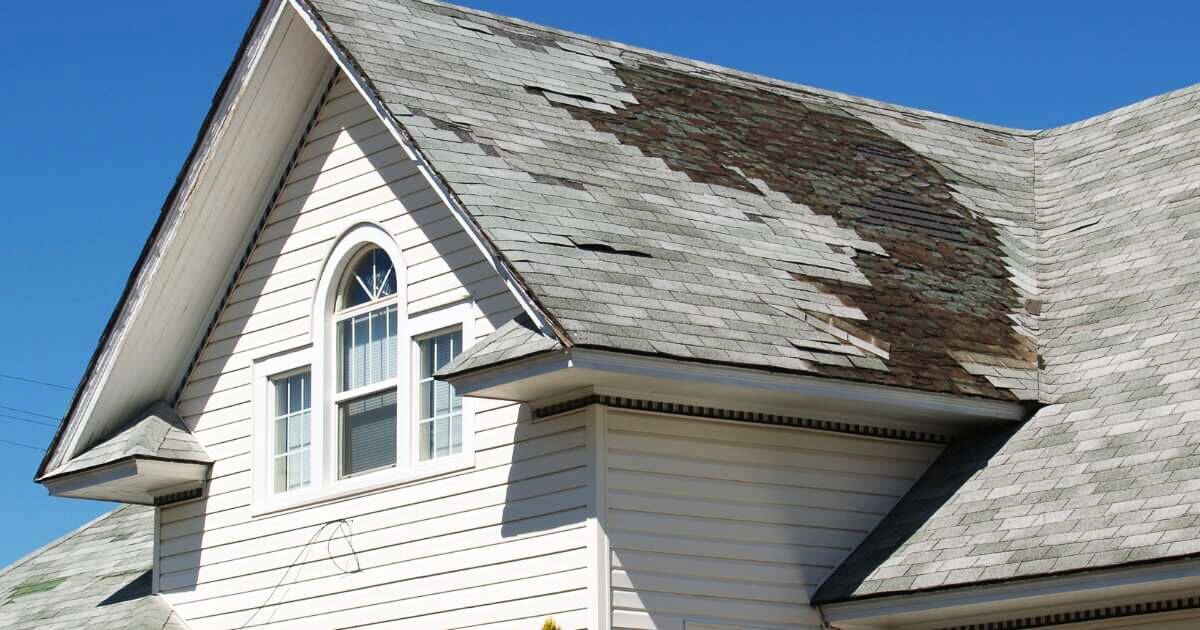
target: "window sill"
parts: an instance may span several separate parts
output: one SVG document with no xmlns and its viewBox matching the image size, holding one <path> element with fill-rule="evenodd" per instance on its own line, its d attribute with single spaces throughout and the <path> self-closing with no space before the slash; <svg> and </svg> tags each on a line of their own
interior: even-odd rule
<svg viewBox="0 0 1200 630">
<path fill-rule="evenodd" d="M 375 492 L 475 468 L 474 452 L 465 452 L 422 463 L 405 469 L 391 468 L 337 480 L 328 485 L 290 492 L 255 501 L 251 508 L 251 515 L 255 517 L 266 516 L 301 508 Z"/>
</svg>

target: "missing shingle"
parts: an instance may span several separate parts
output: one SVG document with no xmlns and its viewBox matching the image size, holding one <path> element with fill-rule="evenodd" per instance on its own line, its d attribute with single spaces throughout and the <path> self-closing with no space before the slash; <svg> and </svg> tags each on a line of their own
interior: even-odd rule
<svg viewBox="0 0 1200 630">
<path fill-rule="evenodd" d="M 487 26 L 479 24 L 460 18 L 454 18 L 455 23 L 463 29 L 490 35 L 494 33 L 490 30 Z"/>
<path fill-rule="evenodd" d="M 561 91 L 535 85 L 525 85 L 524 88 L 527 93 L 544 95 L 551 94 L 592 103 L 596 102 L 594 98 L 588 95 L 571 93 Z"/>
<path fill-rule="evenodd" d="M 749 221 L 762 224 L 766 224 L 767 215 L 757 214 L 758 213 L 742 212 Z"/>
<path fill-rule="evenodd" d="M 585 240 L 575 237 L 567 236 L 564 240 L 559 240 L 559 237 L 552 238 L 539 237 L 538 240 L 546 244 L 562 247 L 572 247 L 583 251 L 641 258 L 655 258 L 652 254 L 636 250 L 616 247 L 610 244 L 593 240 Z"/>
<path fill-rule="evenodd" d="M 654 258 L 651 254 L 635 250 L 622 249 L 618 249 L 610 245 L 602 243 L 586 242 L 588 243 L 577 243 L 576 247 L 581 250 L 644 258 Z"/>
<path fill-rule="evenodd" d="M 539 173 L 530 173 L 530 176 L 537 182 L 546 184 L 562 186 L 582 191 L 586 189 L 585 185 L 579 181 L 552 175 Z"/>
</svg>

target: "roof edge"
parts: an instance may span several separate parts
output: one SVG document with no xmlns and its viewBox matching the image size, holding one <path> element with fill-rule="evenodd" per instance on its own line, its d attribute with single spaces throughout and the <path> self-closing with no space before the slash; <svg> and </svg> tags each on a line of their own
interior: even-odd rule
<svg viewBox="0 0 1200 630">
<path fill-rule="evenodd" d="M 346 75 L 413 161 L 427 181 L 514 296 L 524 311 L 544 330 L 549 330 L 557 341 L 568 347 L 574 345 L 566 330 L 541 303 L 502 252 L 490 239 L 476 221 L 448 182 L 433 165 L 413 137 L 381 98 L 371 79 L 346 47 L 341 43 L 317 10 L 306 0 L 282 0 L 291 5 L 333 57 L 334 62 Z"/>
<path fill-rule="evenodd" d="M 831 621 L 856 624 L 931 623 L 938 625 L 945 620 L 984 616 L 1002 618 L 1053 602 L 1055 606 L 1072 607 L 1119 595 L 1141 600 L 1146 593 L 1165 594 L 1195 587 L 1200 581 L 1200 551 L 1170 557 L 1046 573 L 1037 575 L 989 580 L 966 584 L 874 594 L 837 600 L 823 600 L 817 595 L 809 600 Z"/>
<path fill-rule="evenodd" d="M 157 218 L 128 276 L 124 287 L 74 391 L 69 405 L 41 461 L 33 478 L 35 482 L 46 474 L 47 467 L 61 446 L 66 430 L 78 407 L 87 384 L 93 376 L 100 358 L 111 339 L 112 334 L 132 294 L 138 278 L 157 242 L 194 162 L 211 130 L 240 66 L 269 7 L 281 0 L 261 0 L 221 81 L 198 131 L 195 139 L 161 207 Z"/>
<path fill-rule="evenodd" d="M 1090 574 L 1100 574 L 1123 570 L 1150 567 L 1157 565 L 1200 560 L 1200 551 L 1191 553 L 1117 563 L 1095 567 L 1086 567 L 1004 578 L 996 578 L 956 584 L 840 597 L 821 598 L 819 589 L 810 600 L 813 605 L 824 606 L 883 600 L 890 598 L 909 598 L 942 593 L 963 592 L 1001 586 L 1079 576 Z"/>
</svg>

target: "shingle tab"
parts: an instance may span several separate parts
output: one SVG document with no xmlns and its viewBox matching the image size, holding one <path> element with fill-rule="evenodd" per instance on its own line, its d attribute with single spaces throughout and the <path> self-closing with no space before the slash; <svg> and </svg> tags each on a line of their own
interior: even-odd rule
<svg viewBox="0 0 1200 630">
<path fill-rule="evenodd" d="M 784 83 L 450 6 L 413 0 L 314 0 L 318 14 L 494 245 L 573 344 L 767 368 L 1006 400 L 1037 398 L 1035 317 L 1025 306 L 1036 292 L 1033 256 L 1032 136 Z"/>
<path fill-rule="evenodd" d="M 938 583 L 943 586 L 1100 567 L 1127 562 L 1168 558 L 1200 551 L 1200 361 L 1200 287 L 1197 283 L 1200 212 L 1200 87 L 1192 87 L 1066 127 L 1042 132 L 1036 137 L 1038 218 L 1042 238 L 1038 273 L 1045 303 L 1041 316 L 1041 395 L 1048 404 L 1023 426 L 985 444 L 976 439 L 953 445 L 839 570 L 821 588 L 818 599 L 832 600 L 918 588 L 916 581 L 955 568 L 974 568 L 975 573 L 951 573 Z M 894 581 L 897 576 L 915 581 L 910 585 Z"/>
<path fill-rule="evenodd" d="M 1195 256 L 1200 178 L 1200 88 L 1186 89 L 1064 128 L 1040 132 L 1005 129 L 818 90 L 424 0 L 312 0 L 332 34 L 571 344 L 776 369 L 970 396 L 1038 402 L 1046 406 L 1022 427 L 973 437 L 953 446 L 821 593 L 841 597 L 1018 577 L 1192 552 L 1200 539 L 1197 503 L 1200 350 Z M 529 331 L 508 328 L 462 363 L 477 367 L 519 354 Z"/>
<path fill-rule="evenodd" d="M 135 416 L 112 435 L 70 460 L 60 468 L 50 472 L 45 479 L 106 464 L 132 456 L 143 456 L 180 461 L 209 463 L 213 461 L 204 448 L 191 433 L 170 404 L 163 401 L 157 401 Z"/>
<path fill-rule="evenodd" d="M 119 508 L 37 551 L 0 572 L 0 627 L 16 630 L 73 630 L 79 628 L 99 628 L 153 630 L 186 627 L 161 596 L 152 595 L 150 575 L 154 532 L 154 508 L 142 506 L 129 506 Z"/>
</svg>

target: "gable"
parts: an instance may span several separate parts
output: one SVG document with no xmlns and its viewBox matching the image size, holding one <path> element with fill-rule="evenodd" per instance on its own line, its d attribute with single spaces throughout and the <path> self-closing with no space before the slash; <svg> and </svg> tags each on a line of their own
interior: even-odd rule
<svg viewBox="0 0 1200 630">
<path fill-rule="evenodd" d="M 59 432 L 39 470 L 39 478 L 106 437 L 154 401 L 170 397 L 176 390 L 246 246 L 254 223 L 276 187 L 298 135 L 332 69 L 326 51 L 296 15 L 279 2 L 269 2 L 259 11 L 227 76 L 184 167 L 105 330 Z"/>
<path fill-rule="evenodd" d="M 312 345 L 314 299 L 324 266 L 340 236 L 359 224 L 379 225 L 394 238 L 402 253 L 408 313 L 414 315 L 468 301 L 477 314 L 476 330 L 487 333 L 520 313 L 520 308 L 506 286 L 405 153 L 343 74 L 336 76 L 328 88 L 270 208 L 181 389 L 177 404 L 180 416 L 217 460 L 213 472 L 214 479 L 249 468 L 252 364 L 256 359 Z"/>
</svg>

